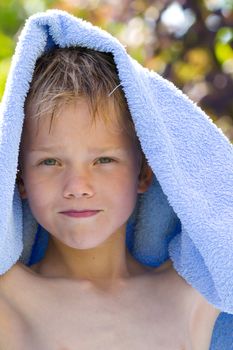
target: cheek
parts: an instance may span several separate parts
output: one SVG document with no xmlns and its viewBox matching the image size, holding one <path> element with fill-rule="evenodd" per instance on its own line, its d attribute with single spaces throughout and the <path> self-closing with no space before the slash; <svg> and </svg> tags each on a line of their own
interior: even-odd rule
<svg viewBox="0 0 233 350">
<path fill-rule="evenodd" d="M 27 176 L 25 179 L 25 187 L 27 198 L 29 204 L 33 214 L 39 213 L 46 209 L 51 202 L 52 196 L 54 196 L 53 186 L 52 182 L 48 181 L 35 181 L 34 176 L 30 176 L 30 181 L 27 181 Z"/>
<path fill-rule="evenodd" d="M 126 214 L 127 213 L 133 209 L 136 203 L 137 197 L 137 181 L 135 176 L 136 175 L 132 176 L 132 173 L 126 172 L 125 171 L 124 176 L 117 177 L 113 177 L 108 187 L 110 192 L 106 192 L 105 190 L 106 195 L 111 195 L 111 199 L 115 206 L 118 207 L 121 212 Z"/>
<path fill-rule="evenodd" d="M 44 190 L 42 191 L 39 187 L 37 188 L 35 190 L 35 188 L 29 192 L 30 194 L 27 198 L 31 209 L 33 213 L 35 216 L 39 213 L 45 211 L 43 210 L 47 210 L 48 205 L 50 201 L 50 196 L 48 191 L 47 194 Z"/>
</svg>

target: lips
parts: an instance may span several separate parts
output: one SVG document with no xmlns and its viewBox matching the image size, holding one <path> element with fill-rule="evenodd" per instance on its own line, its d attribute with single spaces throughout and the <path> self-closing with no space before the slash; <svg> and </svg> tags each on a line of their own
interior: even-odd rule
<svg viewBox="0 0 233 350">
<path fill-rule="evenodd" d="M 61 212 L 60 213 L 65 215 L 67 216 L 80 218 L 83 217 L 88 217 L 96 215 L 96 214 L 101 211 L 100 210 L 95 210 L 87 209 L 79 211 L 74 210 L 70 210 Z"/>
</svg>

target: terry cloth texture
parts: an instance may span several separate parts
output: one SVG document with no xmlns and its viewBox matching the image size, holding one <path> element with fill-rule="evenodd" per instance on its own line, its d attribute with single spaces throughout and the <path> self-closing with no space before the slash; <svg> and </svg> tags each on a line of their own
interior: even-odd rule
<svg viewBox="0 0 233 350">
<path fill-rule="evenodd" d="M 223 311 L 216 322 L 210 350 L 229 350 L 233 348 L 233 271 L 233 148 L 230 142 L 205 113 L 171 83 L 154 72 L 143 67 L 128 55 L 125 48 L 116 39 L 106 32 L 65 12 L 57 10 L 49 10 L 29 17 L 21 33 L 12 62 L 1 107 L 0 134 L 0 274 L 4 274 L 19 260 L 29 266 L 42 258 L 46 250 L 48 234 L 34 219 L 26 200 L 21 200 L 15 183 L 20 139 L 24 117 L 24 104 L 37 58 L 54 47 L 82 46 L 100 51 L 112 53 L 118 70 L 120 79 L 144 153 L 154 173 L 153 184 L 147 192 L 139 197 L 135 210 L 128 223 L 127 230 L 127 244 L 133 256 L 140 262 L 149 266 L 158 266 L 170 257 L 177 272 L 212 304 Z"/>
</svg>

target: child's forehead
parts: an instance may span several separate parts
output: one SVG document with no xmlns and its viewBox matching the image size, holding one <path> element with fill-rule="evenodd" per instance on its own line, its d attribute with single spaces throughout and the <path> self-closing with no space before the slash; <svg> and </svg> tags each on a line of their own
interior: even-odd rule
<svg viewBox="0 0 233 350">
<path fill-rule="evenodd" d="M 108 146 L 112 146 L 112 149 L 121 147 L 124 148 L 131 147 L 132 143 L 132 139 L 121 125 L 115 120 L 110 119 L 107 124 L 101 116 L 97 116 L 93 122 L 92 118 L 84 113 L 75 114 L 75 110 L 67 108 L 64 113 L 57 114 L 54 118 L 53 123 L 51 120 L 51 116 L 44 116 L 36 120 L 30 117 L 27 121 L 27 125 L 23 134 L 22 139 L 25 149 L 29 149 L 40 148 L 44 145 L 50 146 L 51 145 L 58 145 L 63 143 L 65 145 L 71 144 L 76 147 L 80 148 L 81 144 L 90 146 L 92 148 L 103 148 Z M 90 118 L 90 120 L 83 123 L 84 118 Z"/>
<path fill-rule="evenodd" d="M 68 104 L 62 104 L 51 116 L 51 113 L 45 114 L 35 118 L 33 116 L 33 112 L 29 111 L 28 115 L 25 119 L 24 127 L 26 132 L 32 133 L 36 136 L 42 130 L 50 135 L 53 131 L 59 125 L 70 127 L 76 126 L 82 128 L 85 132 L 98 130 L 109 134 L 109 136 L 117 134 L 123 133 L 127 128 L 125 119 L 113 103 L 108 102 L 108 106 L 101 104 L 96 111 L 91 110 L 91 108 L 86 99 L 82 99 L 77 101 L 73 101 Z"/>
</svg>

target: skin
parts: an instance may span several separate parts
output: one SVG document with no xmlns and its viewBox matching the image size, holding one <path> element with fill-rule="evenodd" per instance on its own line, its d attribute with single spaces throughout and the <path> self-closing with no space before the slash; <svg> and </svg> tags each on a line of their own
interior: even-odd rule
<svg viewBox="0 0 233 350">
<path fill-rule="evenodd" d="M 31 118 L 27 118 L 22 137 L 21 152 L 21 172 L 19 190 L 22 198 L 27 198 L 33 214 L 37 220 L 50 234 L 49 245 L 44 259 L 38 264 L 32 267 L 36 271 L 47 276 L 60 276 L 68 278 L 86 280 L 96 283 L 100 281 L 112 283 L 130 275 L 129 266 L 140 269 L 140 265 L 130 255 L 126 248 L 125 242 L 126 224 L 135 207 L 138 194 L 144 192 L 149 188 L 152 178 L 152 172 L 149 166 L 143 169 L 143 177 L 141 171 L 141 156 L 133 140 L 112 121 L 107 125 L 99 117 L 94 124 L 85 98 L 77 102 L 67 106 L 55 117 L 50 131 L 50 120 L 48 116 L 41 118 L 38 126 L 36 121 Z M 97 209 L 101 211 L 96 215 L 88 218 L 73 218 L 65 216 L 60 212 L 69 209 Z M 90 151 L 95 148 L 106 149 L 112 147 L 110 151 Z M 41 151 L 41 147 L 54 148 L 48 151 Z"/>
<path fill-rule="evenodd" d="M 18 262 L 0 280 L 0 348 L 7 350 L 43 349 L 48 350 L 98 349 L 104 347 L 112 350 L 121 349 L 191 350 L 208 350 L 214 325 L 219 312 L 177 274 L 169 260 L 159 268 L 149 270 L 134 260 L 127 250 L 125 244 L 125 233 L 126 223 L 136 204 L 137 195 L 146 191 L 151 184 L 152 172 L 148 165 L 141 173 L 141 158 L 135 145 L 129 137 L 112 124 L 106 127 L 100 119 L 92 125 L 87 103 L 83 100 L 77 104 L 67 106 L 56 119 L 49 134 L 50 118 L 46 117 L 40 120 L 38 131 L 36 121 L 28 119 L 22 135 L 21 164 L 22 170 L 19 188 L 22 198 L 27 198 L 35 218 L 50 234 L 50 241 L 45 257 L 37 264 L 29 268 Z M 60 211 L 70 209 L 102 209 L 99 214 L 88 219 L 76 219 L 63 216 Z M 110 146 L 123 148 L 121 152 L 111 151 L 91 153 L 90 148 L 105 148 Z M 56 145 L 55 150 L 44 153 L 37 151 L 42 146 Z"/>
</svg>

